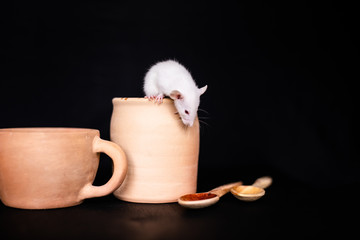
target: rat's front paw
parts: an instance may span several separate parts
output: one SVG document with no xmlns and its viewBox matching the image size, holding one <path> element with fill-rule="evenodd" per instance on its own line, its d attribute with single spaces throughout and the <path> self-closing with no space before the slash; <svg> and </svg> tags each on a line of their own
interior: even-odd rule
<svg viewBox="0 0 360 240">
<path fill-rule="evenodd" d="M 160 94 L 159 95 L 155 97 L 155 103 L 157 103 L 161 104 L 163 101 L 164 95 Z"/>
<path fill-rule="evenodd" d="M 143 97 L 149 100 L 150 101 L 155 101 L 153 102 L 161 104 L 163 101 L 164 95 L 160 94 L 156 96 L 155 95 L 147 96 Z"/>
<path fill-rule="evenodd" d="M 145 96 L 144 98 L 149 100 L 150 101 L 154 100 L 155 98 L 155 96 Z"/>
</svg>

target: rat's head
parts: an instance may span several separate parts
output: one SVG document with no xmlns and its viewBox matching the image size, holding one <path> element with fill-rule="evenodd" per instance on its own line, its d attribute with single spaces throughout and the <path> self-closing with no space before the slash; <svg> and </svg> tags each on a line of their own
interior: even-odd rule
<svg viewBox="0 0 360 240">
<path fill-rule="evenodd" d="M 189 93 L 184 94 L 178 90 L 174 90 L 170 93 L 170 97 L 174 100 L 174 104 L 180 116 L 183 123 L 187 126 L 192 126 L 194 122 L 197 115 L 198 105 L 199 107 L 200 101 L 200 95 L 201 95 L 206 91 L 207 87 L 207 85 L 199 89 L 197 88 L 196 87 L 197 91 L 196 92 L 191 94 Z"/>
</svg>

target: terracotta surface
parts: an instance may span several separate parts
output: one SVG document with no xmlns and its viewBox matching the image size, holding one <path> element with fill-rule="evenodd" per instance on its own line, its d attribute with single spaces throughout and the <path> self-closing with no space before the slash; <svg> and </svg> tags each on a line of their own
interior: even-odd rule
<svg viewBox="0 0 360 240">
<path fill-rule="evenodd" d="M 119 146 L 111 142 L 99 139 L 99 130 L 70 128 L 16 128 L 14 129 L 0 129 L 0 199 L 5 205 L 18 208 L 31 209 L 42 209 L 66 207 L 79 204 L 86 198 L 103 196 L 109 194 L 119 187 L 126 175 L 127 164 L 125 155 Z M 103 186 L 92 186 L 99 164 L 99 152 L 104 152 L 112 158 L 114 165 L 113 177 Z"/>
<path fill-rule="evenodd" d="M 148 203 L 157 203 L 176 202 L 179 197 L 185 194 L 196 192 L 199 148 L 199 123 L 197 118 L 192 127 L 185 127 L 178 115 L 174 106 L 173 101 L 165 98 L 163 104 L 157 104 L 146 99 L 142 98 L 114 98 L 113 101 L 114 108 L 111 120 L 111 140 L 123 148 L 127 156 L 129 166 L 127 175 L 122 185 L 113 193 L 116 197 L 122 200 L 133 202 Z"/>
</svg>

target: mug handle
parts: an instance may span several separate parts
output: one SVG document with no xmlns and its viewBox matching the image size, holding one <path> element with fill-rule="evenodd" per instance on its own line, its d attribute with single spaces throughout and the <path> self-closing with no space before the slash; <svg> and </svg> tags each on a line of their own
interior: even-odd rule
<svg viewBox="0 0 360 240">
<path fill-rule="evenodd" d="M 121 184 L 124 180 L 127 170 L 127 163 L 126 156 L 123 150 L 116 144 L 112 142 L 104 140 L 97 136 L 94 137 L 93 144 L 93 152 L 95 153 L 102 152 L 108 155 L 112 159 L 113 163 L 113 172 L 112 176 L 107 183 L 101 186 L 93 186 L 91 183 L 86 185 L 81 191 L 79 196 L 80 200 L 88 198 L 99 197 L 107 195 L 111 193 L 117 189 Z"/>
</svg>

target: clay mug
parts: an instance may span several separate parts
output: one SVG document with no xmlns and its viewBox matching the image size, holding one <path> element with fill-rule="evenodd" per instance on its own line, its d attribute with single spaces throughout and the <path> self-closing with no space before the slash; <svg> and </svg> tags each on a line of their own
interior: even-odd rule
<svg viewBox="0 0 360 240">
<path fill-rule="evenodd" d="M 125 201 L 143 203 L 159 203 L 176 202 L 179 197 L 188 193 L 196 192 L 199 148 L 199 123 L 197 117 L 192 127 L 186 127 L 182 122 L 174 106 L 173 100 L 169 99 L 164 99 L 163 103 L 159 104 L 155 103 L 144 98 L 113 98 L 113 111 L 111 119 L 110 134 L 110 139 L 122 147 L 127 156 L 129 166 L 127 175 L 123 183 L 114 193 L 117 198 Z"/>
<path fill-rule="evenodd" d="M 125 154 L 119 146 L 109 141 L 102 140 L 99 136 L 99 131 L 94 129 L 66 128 L 11 128 L 7 129 L 0 129 L 0 199 L 7 206 L 26 209 L 46 209 L 67 207 L 80 204 L 84 199 L 103 196 L 111 193 L 120 186 L 126 175 L 127 165 Z M 103 186 L 92 186 L 99 164 L 100 151 L 106 154 L 113 160 L 113 175 Z"/>
</svg>

